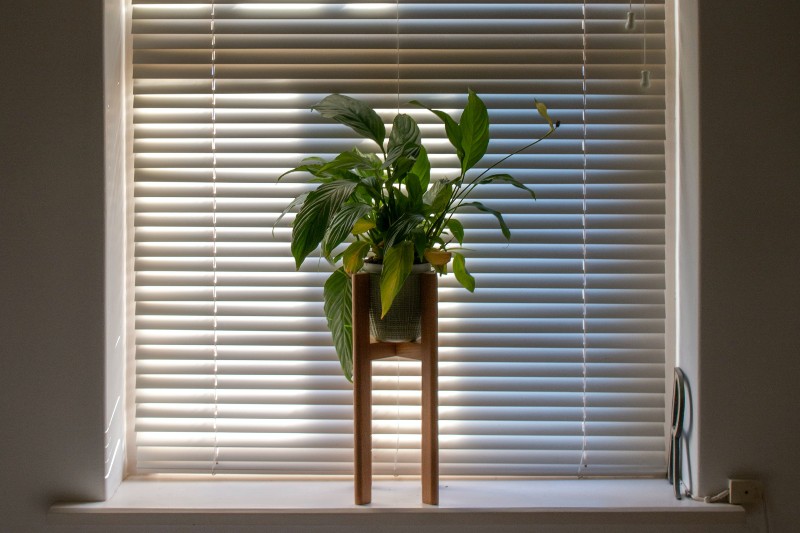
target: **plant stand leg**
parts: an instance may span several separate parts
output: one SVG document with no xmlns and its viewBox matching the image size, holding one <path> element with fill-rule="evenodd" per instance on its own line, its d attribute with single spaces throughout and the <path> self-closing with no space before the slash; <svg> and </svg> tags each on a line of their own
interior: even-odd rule
<svg viewBox="0 0 800 533">
<path fill-rule="evenodd" d="M 422 478 L 422 503 L 438 505 L 439 501 L 438 397 L 438 316 L 437 279 L 435 274 L 422 274 L 420 279 L 421 315 L 421 339 L 417 342 L 392 343 L 382 342 L 371 342 L 369 326 L 370 275 L 359 273 L 352 276 L 353 349 L 354 415 L 354 469 L 355 503 L 361 505 L 371 503 L 372 463 L 372 408 L 371 395 L 372 361 L 397 356 L 422 361 L 422 405 L 421 420 L 422 454 L 421 458 Z"/>
<path fill-rule="evenodd" d="M 422 477 L 422 501 L 427 504 L 438 505 L 439 501 L 438 405 L 438 319 L 437 280 L 435 274 L 421 275 L 421 367 L 422 411 L 421 415 L 422 451 L 421 463 Z"/>
<path fill-rule="evenodd" d="M 352 336 L 353 340 L 354 424 L 354 447 L 355 503 L 359 505 L 371 503 L 372 464 L 371 405 L 371 365 L 369 322 L 368 308 L 369 296 L 369 275 L 356 275 L 352 277 L 353 285 L 353 324 Z"/>
</svg>

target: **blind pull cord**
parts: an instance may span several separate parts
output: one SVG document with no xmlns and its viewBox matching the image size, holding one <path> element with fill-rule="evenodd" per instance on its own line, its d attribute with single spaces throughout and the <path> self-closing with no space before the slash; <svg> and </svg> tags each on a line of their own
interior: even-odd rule
<svg viewBox="0 0 800 533">
<path fill-rule="evenodd" d="M 211 7 L 211 20 L 210 24 L 211 38 L 211 110 L 212 136 L 211 140 L 212 162 L 211 176 L 212 180 L 212 274 L 213 352 L 213 456 L 211 474 L 215 476 L 219 462 L 218 421 L 219 408 L 218 353 L 218 302 L 217 287 L 218 283 L 217 260 L 217 185 L 216 120 L 216 45 L 215 22 L 215 4 L 212 0 Z"/>
<path fill-rule="evenodd" d="M 626 21 L 625 25 L 625 29 L 630 31 L 634 29 L 636 24 L 635 18 L 635 14 L 632 8 L 632 2 L 629 2 L 629 9 L 627 13 Z"/>
<path fill-rule="evenodd" d="M 393 477 L 398 478 L 398 467 L 400 440 L 400 364 L 400 358 L 397 358 L 396 365 L 396 437 L 393 466 Z M 397 114 L 400 114 L 400 64 L 401 66 L 400 57 L 399 8 L 400 0 L 396 0 L 396 18 L 395 22 L 396 38 L 396 98 Z"/>
<path fill-rule="evenodd" d="M 587 424 L 587 322 L 587 267 L 586 263 L 587 257 L 587 150 L 586 142 L 587 136 L 587 20 L 586 0 L 583 3 L 582 40 L 583 47 L 582 76 L 582 214 L 581 218 L 582 230 L 582 277 L 581 298 L 582 302 L 581 319 L 581 341 L 582 345 L 581 378 L 582 383 L 581 406 L 581 454 L 578 467 L 578 476 L 582 478 L 588 466 L 587 448 L 588 444 L 586 422 Z"/>
<path fill-rule="evenodd" d="M 647 66 L 647 0 L 644 0 L 643 5 L 643 23 L 643 60 L 640 83 L 641 87 L 646 89 L 650 87 L 650 72 Z"/>
</svg>

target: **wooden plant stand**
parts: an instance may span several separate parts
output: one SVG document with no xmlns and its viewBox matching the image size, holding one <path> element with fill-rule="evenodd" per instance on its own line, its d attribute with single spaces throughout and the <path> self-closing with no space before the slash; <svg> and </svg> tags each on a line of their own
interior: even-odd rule
<svg viewBox="0 0 800 533">
<path fill-rule="evenodd" d="M 421 319 L 421 335 L 419 341 L 400 343 L 376 342 L 370 339 L 369 322 L 370 278 L 369 273 L 358 273 L 353 276 L 353 303 L 352 308 L 353 322 L 354 436 L 355 504 L 360 505 L 371 503 L 372 469 L 372 361 L 397 356 L 421 361 L 422 425 L 421 431 L 422 443 L 421 465 L 422 475 L 422 501 L 427 504 L 438 505 L 439 501 L 438 406 L 438 319 L 437 278 L 435 273 L 420 274 Z"/>
</svg>

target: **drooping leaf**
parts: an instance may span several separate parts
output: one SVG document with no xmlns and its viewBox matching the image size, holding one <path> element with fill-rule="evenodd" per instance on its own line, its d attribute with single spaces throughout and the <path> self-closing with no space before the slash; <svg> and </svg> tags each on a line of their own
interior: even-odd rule
<svg viewBox="0 0 800 533">
<path fill-rule="evenodd" d="M 332 119 L 349 127 L 362 136 L 374 140 L 382 150 L 385 137 L 385 127 L 383 121 L 377 113 L 365 103 L 350 97 L 339 94 L 331 94 L 311 108 L 318 112 L 324 117 Z"/>
<path fill-rule="evenodd" d="M 335 247 L 344 241 L 351 233 L 356 223 L 371 211 L 371 206 L 363 203 L 347 203 L 342 206 L 331 219 L 329 223 L 322 242 L 322 252 L 324 257 L 328 258 Z"/>
<path fill-rule="evenodd" d="M 434 267 L 441 267 L 445 265 L 450 261 L 453 253 L 433 248 L 429 248 L 425 250 L 424 255 L 425 259 Z"/>
<path fill-rule="evenodd" d="M 383 318 L 389 310 L 396 296 L 399 292 L 412 269 L 414 254 L 414 247 L 412 243 L 407 240 L 393 247 L 387 248 L 383 260 L 383 268 L 380 281 L 381 304 L 382 304 L 381 318 Z"/>
<path fill-rule="evenodd" d="M 458 123 L 449 115 L 445 112 L 440 110 L 435 110 L 413 99 L 410 103 L 424 108 L 435 114 L 445 124 L 445 131 L 449 141 L 456 151 L 456 153 L 460 161 L 464 159 L 464 150 L 462 146 L 462 134 Z"/>
<path fill-rule="evenodd" d="M 483 102 L 474 91 L 470 90 L 468 96 L 468 101 L 461 116 L 459 126 L 461 132 L 464 155 L 461 164 L 462 174 L 475 165 L 485 155 L 489 141 L 489 120 L 487 108 Z"/>
<path fill-rule="evenodd" d="M 399 242 L 405 240 L 411 231 L 420 226 L 424 222 L 424 218 L 421 214 L 405 212 L 390 226 L 386 233 L 385 247 L 390 248 Z"/>
<path fill-rule="evenodd" d="M 304 192 L 297 196 L 281 213 L 274 223 L 272 229 L 272 236 L 274 236 L 275 229 L 282 218 L 288 213 L 296 207 L 304 202 L 310 193 L 308 192 Z"/>
<path fill-rule="evenodd" d="M 370 243 L 367 241 L 356 241 L 349 245 L 342 254 L 343 267 L 348 274 L 353 274 L 359 271 L 363 266 L 365 257 L 370 248 Z"/>
<path fill-rule="evenodd" d="M 533 199 L 537 199 L 534 191 L 519 181 L 515 178 L 508 174 L 495 174 L 481 178 L 480 183 L 482 184 L 486 184 L 498 181 L 503 181 L 509 183 L 513 186 L 520 189 L 526 191 Z"/>
<path fill-rule="evenodd" d="M 453 271 L 458 282 L 465 288 L 471 292 L 474 292 L 475 288 L 475 279 L 466 269 L 464 256 L 460 253 L 456 252 L 452 252 L 453 256 Z"/>
<path fill-rule="evenodd" d="M 285 172 L 277 178 L 276 182 L 280 182 L 282 178 L 291 173 L 298 172 L 308 172 L 315 176 L 316 176 L 319 170 L 326 162 L 325 160 L 319 157 L 310 157 L 304 159 L 301 165 Z"/>
<path fill-rule="evenodd" d="M 501 230 L 506 240 L 510 240 L 510 231 L 503 218 L 502 214 L 495 210 L 489 208 L 480 202 L 463 202 L 454 209 L 459 210 L 463 208 L 471 207 L 490 214 L 494 215 L 500 224 Z"/>
<path fill-rule="evenodd" d="M 320 243 L 324 237 L 331 218 L 347 199 L 357 186 L 355 182 L 343 180 L 339 180 L 320 185 L 316 190 L 309 193 L 300 211 L 294 221 L 292 235 L 291 251 L 298 269 L 306 258 Z"/>
<path fill-rule="evenodd" d="M 328 327 L 331 332 L 334 345 L 343 372 L 347 380 L 352 382 L 352 370 L 353 366 L 352 349 L 352 286 L 350 277 L 344 272 L 343 268 L 339 268 L 331 274 L 324 286 L 323 294 L 324 298 L 324 309 Z"/>
<path fill-rule="evenodd" d="M 464 230 L 463 226 L 460 221 L 454 218 L 451 218 L 447 221 L 446 226 L 450 231 L 460 245 L 463 245 L 464 235 Z"/>
</svg>

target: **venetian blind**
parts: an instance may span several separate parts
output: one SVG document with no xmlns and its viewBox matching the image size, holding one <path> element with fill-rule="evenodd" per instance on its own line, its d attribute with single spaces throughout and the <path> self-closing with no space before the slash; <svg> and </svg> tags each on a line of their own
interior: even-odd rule
<svg viewBox="0 0 800 533">
<path fill-rule="evenodd" d="M 296 173 L 277 183 L 276 178 L 308 155 L 329 157 L 360 143 L 347 128 L 324 120 L 308 108 L 333 91 L 365 99 L 390 123 L 399 106 L 419 121 L 438 177 L 452 175 L 457 165 L 439 122 L 427 112 L 404 104 L 414 98 L 451 113 L 464 104 L 467 87 L 478 92 L 490 108 L 492 139 L 485 162 L 489 164 L 547 131 L 533 106 L 533 97 L 545 102 L 562 125 L 555 136 L 502 166 L 537 191 L 536 203 L 503 184 L 478 189 L 476 198 L 506 214 L 513 242 L 505 243 L 493 217 L 465 213 L 468 265 L 478 283 L 474 295 L 460 288 L 451 277 L 440 278 L 440 442 L 442 475 L 661 475 L 665 470 L 664 406 L 665 196 L 664 2 L 538 1 L 316 2 L 132 1 L 136 370 L 135 464 L 138 472 L 210 472 L 296 474 L 347 474 L 352 472 L 352 387 L 341 374 L 323 315 L 321 287 L 332 267 L 311 259 L 296 273 L 289 249 L 291 215 L 272 227 L 285 205 L 312 186 Z M 374 457 L 376 473 L 413 474 L 419 471 L 419 362 L 387 361 L 374 364 Z M 649 88 L 639 83 L 643 67 L 652 73 Z M 624 27 L 628 10 L 637 14 L 634 29 Z"/>
</svg>

